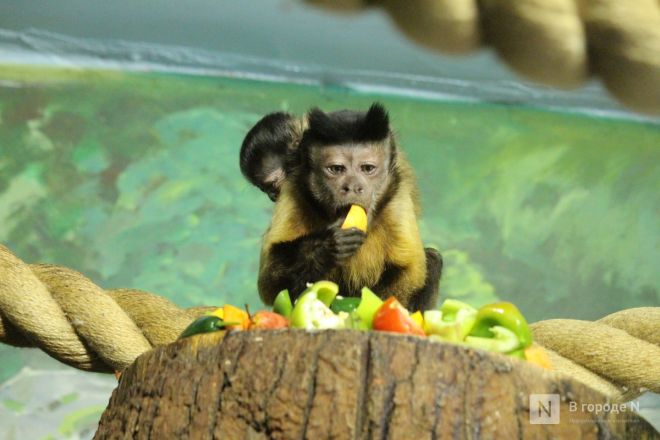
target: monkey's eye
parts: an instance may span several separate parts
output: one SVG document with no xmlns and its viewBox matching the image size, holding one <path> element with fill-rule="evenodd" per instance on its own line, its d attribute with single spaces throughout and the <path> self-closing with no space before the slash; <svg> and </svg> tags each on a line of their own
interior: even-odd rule
<svg viewBox="0 0 660 440">
<path fill-rule="evenodd" d="M 361 170 L 366 174 L 372 174 L 375 172 L 376 168 L 376 166 L 372 164 L 365 164 L 361 166 Z"/>
<path fill-rule="evenodd" d="M 332 174 L 340 174 L 344 172 L 345 171 L 345 167 L 342 165 L 334 164 L 336 165 L 331 165 L 327 167 L 328 171 Z"/>
</svg>

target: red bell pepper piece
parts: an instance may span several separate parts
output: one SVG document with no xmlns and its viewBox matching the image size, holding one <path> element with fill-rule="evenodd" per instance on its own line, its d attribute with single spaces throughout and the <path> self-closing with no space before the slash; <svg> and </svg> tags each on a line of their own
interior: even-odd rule
<svg viewBox="0 0 660 440">
<path fill-rule="evenodd" d="M 398 301 L 395 297 L 390 297 L 382 305 L 377 312 L 373 320 L 373 328 L 377 330 L 394 332 L 421 336 L 425 336 L 423 329 L 410 317 L 409 313 Z"/>
</svg>

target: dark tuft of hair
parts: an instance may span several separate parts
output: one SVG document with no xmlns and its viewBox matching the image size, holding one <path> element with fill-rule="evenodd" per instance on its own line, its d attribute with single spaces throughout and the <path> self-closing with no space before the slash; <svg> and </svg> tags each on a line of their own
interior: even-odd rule
<svg viewBox="0 0 660 440">
<path fill-rule="evenodd" d="M 386 138 L 390 132 L 389 123 L 389 117 L 388 113 L 380 103 L 373 103 L 367 112 L 362 123 L 357 137 L 368 140 L 381 140 Z"/>
<path fill-rule="evenodd" d="M 254 184 L 260 186 L 261 183 L 256 178 L 263 165 L 262 162 L 266 155 L 271 155 L 284 158 L 286 155 L 288 145 L 293 141 L 293 135 L 291 129 L 290 122 L 294 119 L 292 115 L 282 112 L 276 112 L 264 116 L 247 134 L 242 144 L 240 154 L 240 168 L 244 176 Z"/>
<path fill-rule="evenodd" d="M 390 132 L 388 113 L 382 105 L 374 102 L 367 112 L 361 112 L 346 110 L 326 113 L 317 108 L 312 109 L 308 114 L 308 126 L 303 139 L 303 144 L 332 144 L 378 142 L 386 139 Z"/>
</svg>

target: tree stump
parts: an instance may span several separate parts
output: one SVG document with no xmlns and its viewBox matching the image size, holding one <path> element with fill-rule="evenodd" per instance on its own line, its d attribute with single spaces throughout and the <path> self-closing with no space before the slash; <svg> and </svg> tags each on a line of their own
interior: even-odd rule
<svg viewBox="0 0 660 440">
<path fill-rule="evenodd" d="M 102 417 L 95 438 L 182 439 L 418 439 L 616 439 L 659 438 L 656 431 L 640 417 L 631 412 L 610 412 L 599 410 L 607 402 L 604 396 L 582 384 L 512 358 L 414 337 L 380 332 L 279 330 L 218 333 L 196 336 L 155 349 L 142 355 L 124 373 Z M 559 394 L 560 424 L 530 424 L 530 394 Z"/>
</svg>

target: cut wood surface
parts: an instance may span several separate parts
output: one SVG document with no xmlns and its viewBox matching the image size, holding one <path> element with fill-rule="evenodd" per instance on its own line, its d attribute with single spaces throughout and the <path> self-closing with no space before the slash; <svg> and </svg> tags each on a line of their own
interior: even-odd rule
<svg viewBox="0 0 660 440">
<path fill-rule="evenodd" d="M 147 352 L 125 371 L 101 419 L 95 438 L 212 439 L 493 439 L 631 439 L 660 438 L 649 424 L 631 411 L 620 412 L 606 411 L 607 398 L 583 384 L 516 359 L 415 337 L 378 332 L 281 330 L 217 333 L 191 337 Z M 558 394 L 560 398 L 560 424 L 529 424 L 529 394 Z"/>
</svg>

